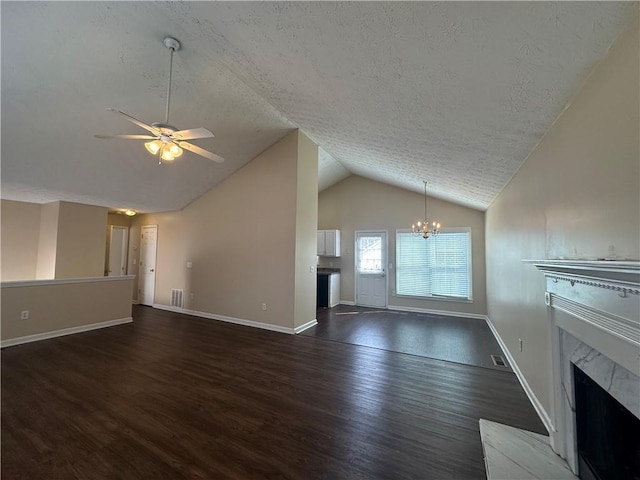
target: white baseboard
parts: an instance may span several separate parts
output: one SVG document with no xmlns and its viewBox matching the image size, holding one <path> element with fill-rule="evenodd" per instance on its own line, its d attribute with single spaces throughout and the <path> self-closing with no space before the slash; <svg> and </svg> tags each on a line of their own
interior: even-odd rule
<svg viewBox="0 0 640 480">
<path fill-rule="evenodd" d="M 400 306 L 394 305 L 388 305 L 386 309 L 397 311 L 403 311 L 415 313 L 422 313 L 435 315 L 450 316 L 486 320 L 486 315 L 458 312 L 446 311 L 440 310 L 411 307 Z"/>
<path fill-rule="evenodd" d="M 52 338 L 74 334 L 94 330 L 133 322 L 133 317 L 126 317 L 124 318 L 111 320 L 90 324 L 73 327 L 47 332 L 29 335 L 12 339 L 4 340 L 0 342 L 0 348 L 29 343 Z"/>
<path fill-rule="evenodd" d="M 486 321 L 496 340 L 503 351 L 511 367 L 535 410 L 551 437 L 553 437 L 554 427 L 550 417 L 527 382 L 518 365 L 488 316 L 484 316 Z"/>
<path fill-rule="evenodd" d="M 151 307 L 162 310 L 170 311 L 178 313 L 185 313 L 185 310 L 181 307 L 172 306 L 154 303 Z"/>
<path fill-rule="evenodd" d="M 266 323 L 222 315 L 186 309 L 181 309 L 180 313 L 182 313 L 207 319 L 222 321 L 235 324 L 257 328 L 289 334 L 294 334 L 296 333 L 293 328 L 280 326 Z M 176 307 L 168 307 L 167 309 Z"/>
<path fill-rule="evenodd" d="M 298 334 L 318 324 L 317 319 L 314 319 L 304 324 L 294 328 L 294 334 Z"/>
<path fill-rule="evenodd" d="M 180 313 L 188 315 L 195 316 L 207 319 L 222 321 L 235 324 L 290 334 L 298 334 L 305 330 L 318 324 L 316 318 L 304 324 L 294 328 L 280 326 L 244 319 L 206 312 L 191 310 L 178 307 L 159 304 L 153 304 L 153 308 Z"/>
<path fill-rule="evenodd" d="M 339 303 L 340 305 L 355 306 L 355 302 L 354 301 L 342 300 Z"/>
</svg>

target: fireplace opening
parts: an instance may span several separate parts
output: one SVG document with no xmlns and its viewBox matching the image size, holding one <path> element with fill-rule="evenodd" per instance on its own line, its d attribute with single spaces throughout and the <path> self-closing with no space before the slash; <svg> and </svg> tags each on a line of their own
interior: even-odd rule
<svg viewBox="0 0 640 480">
<path fill-rule="evenodd" d="M 573 364 L 575 395 L 577 440 L 579 478 L 586 480 L 605 480 L 609 479 L 630 480 L 640 480 L 640 420 L 581 370 Z"/>
</svg>

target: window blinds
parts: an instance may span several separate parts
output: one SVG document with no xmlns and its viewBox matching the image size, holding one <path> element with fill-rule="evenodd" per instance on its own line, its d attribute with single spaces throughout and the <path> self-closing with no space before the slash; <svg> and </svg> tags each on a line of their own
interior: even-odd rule
<svg viewBox="0 0 640 480">
<path fill-rule="evenodd" d="M 426 297 L 440 296 L 471 299 L 471 292 L 470 231 L 442 231 L 439 235 L 431 237 L 426 240 L 409 232 L 397 232 L 396 239 L 396 291 L 398 295 Z"/>
</svg>

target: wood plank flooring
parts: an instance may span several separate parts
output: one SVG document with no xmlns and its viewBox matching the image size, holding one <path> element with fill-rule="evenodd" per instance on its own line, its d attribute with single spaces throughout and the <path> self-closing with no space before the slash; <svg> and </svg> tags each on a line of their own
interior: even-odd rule
<svg viewBox="0 0 640 480">
<path fill-rule="evenodd" d="M 135 306 L 133 323 L 4 349 L 1 353 L 2 367 L 2 479 L 178 479 L 185 478 L 222 479 L 479 479 L 485 476 L 478 420 L 482 418 L 544 434 L 544 429 L 513 374 L 310 337 L 282 334 Z"/>
<path fill-rule="evenodd" d="M 477 319 L 419 313 L 414 313 L 354 306 L 339 305 L 333 308 L 322 308 L 317 310 L 318 325 L 306 330 L 301 334 L 330 340 L 388 350 L 504 371 L 512 371 L 508 365 L 504 354 L 485 321 Z M 494 365 L 490 355 L 501 355 L 506 366 Z"/>
</svg>

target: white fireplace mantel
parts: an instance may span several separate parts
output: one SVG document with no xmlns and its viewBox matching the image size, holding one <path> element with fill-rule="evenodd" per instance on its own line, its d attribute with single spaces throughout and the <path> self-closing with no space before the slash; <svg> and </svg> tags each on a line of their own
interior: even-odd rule
<svg viewBox="0 0 640 480">
<path fill-rule="evenodd" d="M 597 286 L 636 294 L 640 294 L 640 261 L 603 261 L 581 260 L 523 260 L 524 263 L 529 263 L 534 265 L 547 276 L 559 279 L 563 277 L 585 284 L 593 283 Z"/>
<path fill-rule="evenodd" d="M 547 307 L 552 358 L 551 367 L 551 380 L 553 429 L 550 433 L 552 448 L 568 462 L 573 471 L 577 472 L 572 364 L 577 365 L 637 416 L 639 416 L 640 356 L 640 261 L 544 260 L 522 260 L 539 268 L 546 278 L 545 303 Z"/>
</svg>

